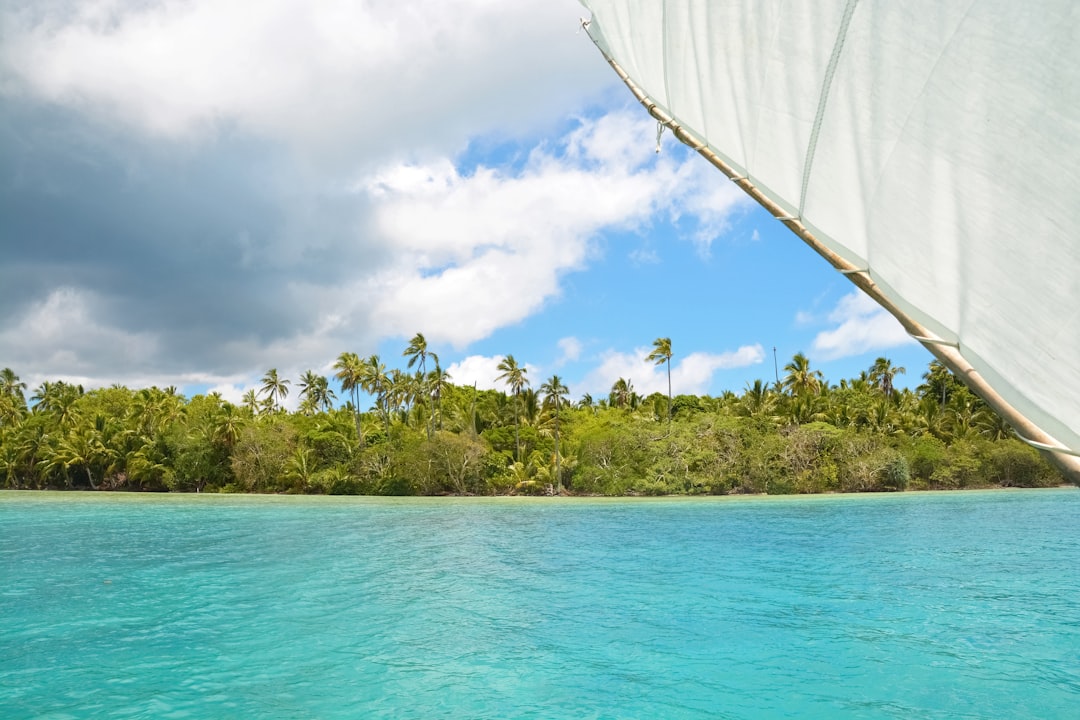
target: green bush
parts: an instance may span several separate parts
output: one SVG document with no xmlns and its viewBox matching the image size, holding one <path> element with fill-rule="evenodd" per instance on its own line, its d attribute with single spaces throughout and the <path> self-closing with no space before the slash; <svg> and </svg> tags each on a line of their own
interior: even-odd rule
<svg viewBox="0 0 1080 720">
<path fill-rule="evenodd" d="M 987 481 L 1003 487 L 1048 487 L 1060 484 L 1061 478 L 1055 469 L 1033 448 L 1019 441 L 1009 440 L 992 444 L 984 454 L 981 472 Z"/>
</svg>

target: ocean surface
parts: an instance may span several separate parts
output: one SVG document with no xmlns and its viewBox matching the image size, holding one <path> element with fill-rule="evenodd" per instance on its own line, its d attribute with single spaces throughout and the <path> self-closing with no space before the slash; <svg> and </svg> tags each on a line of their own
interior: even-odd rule
<svg viewBox="0 0 1080 720">
<path fill-rule="evenodd" d="M 1080 490 L 1049 490 L 739 499 L 395 499 L 0 492 L 0 718 L 981 718 L 1080 718 Z"/>
</svg>

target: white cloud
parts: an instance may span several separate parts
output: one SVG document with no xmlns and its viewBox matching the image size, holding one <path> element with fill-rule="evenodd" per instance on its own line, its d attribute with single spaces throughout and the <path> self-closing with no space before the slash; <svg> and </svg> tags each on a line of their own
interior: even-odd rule
<svg viewBox="0 0 1080 720">
<path fill-rule="evenodd" d="M 679 184 L 682 195 L 674 213 L 676 218 L 682 211 L 692 215 L 697 226 L 691 237 L 701 257 L 709 257 L 712 243 L 729 229 L 732 217 L 735 213 L 753 208 L 753 200 L 703 159 L 695 157 L 681 168 Z"/>
<path fill-rule="evenodd" d="M 470 175 L 462 175 L 447 159 L 426 165 L 394 165 L 358 184 L 375 203 L 376 228 L 397 255 L 396 263 L 379 277 L 371 321 L 378 332 L 391 335 L 403 328 L 420 328 L 432 340 L 462 347 L 536 312 L 559 291 L 562 275 L 583 268 L 590 254 L 590 239 L 600 230 L 613 227 L 632 228 L 644 225 L 659 208 L 679 214 L 683 197 L 672 193 L 681 180 L 698 177 L 685 169 L 692 161 L 657 160 L 642 148 L 642 129 L 652 124 L 638 113 L 621 112 L 582 122 L 564 139 L 565 154 L 557 155 L 558 148 L 534 150 L 522 172 L 512 176 L 483 166 Z M 681 185 L 694 198 L 697 186 L 687 181 Z"/>
<path fill-rule="evenodd" d="M 187 388 L 212 384 L 228 400 L 237 401 L 252 384 L 240 375 L 224 375 L 207 372 L 163 372 L 155 363 L 161 348 L 158 336 L 149 332 L 129 332 L 100 323 L 99 318 L 108 315 L 109 300 L 84 289 L 62 287 L 51 292 L 44 301 L 32 304 L 16 323 L 0 333 L 0 347 L 5 349 L 4 363 L 17 367 L 32 368 L 20 376 L 32 390 L 43 382 L 60 380 L 90 388 L 103 387 L 118 383 L 131 387 L 174 386 L 183 391 Z M 115 363 L 113 358 L 123 358 L 122 363 Z"/>
<path fill-rule="evenodd" d="M 18 321 L 0 334 L 0 347 L 4 347 L 13 364 L 30 366 L 45 379 L 65 379 L 76 381 L 100 371 L 96 362 L 104 354 L 119 353 L 137 364 L 152 358 L 157 349 L 157 340 L 151 333 L 131 333 L 99 324 L 96 319 L 105 314 L 106 301 L 95 293 L 71 287 L 61 287 L 51 292 L 42 302 L 32 304 Z"/>
<path fill-rule="evenodd" d="M 81 2 L 71 9 L 55 5 L 4 12 L 5 39 L 0 60 L 10 71 L 10 84 L 50 101 L 86 109 L 157 137 L 188 138 L 235 128 L 335 156 L 347 148 L 435 147 L 459 144 L 466 128 L 502 128 L 547 122 L 552 108 L 614 81 L 586 36 L 576 34 L 580 7 L 571 0 L 494 3 L 484 0 L 418 0 L 405 4 L 390 0 L 321 0 L 317 5 L 299 0 L 164 0 L 153 3 Z"/>
<path fill-rule="evenodd" d="M 492 356 L 471 355 L 456 363 L 449 366 L 447 370 L 453 383 L 459 386 L 467 386 L 476 384 L 477 388 L 482 390 L 486 389 L 507 390 L 505 383 L 496 379 L 501 373 L 497 366 L 506 358 L 502 355 Z M 539 368 L 526 362 L 523 366 L 526 372 L 526 376 L 532 386 L 538 387 L 541 382 L 539 378 Z"/>
<path fill-rule="evenodd" d="M 560 355 L 556 362 L 556 366 L 560 366 L 568 362 L 572 362 L 579 359 L 583 348 L 581 341 L 574 337 L 564 337 L 559 340 L 557 344 L 560 350 Z"/>
<path fill-rule="evenodd" d="M 839 326 L 817 334 L 812 347 L 823 360 L 831 360 L 914 343 L 898 321 L 862 292 L 856 290 L 841 298 L 829 315 L 829 320 Z"/>
<path fill-rule="evenodd" d="M 645 396 L 655 392 L 667 393 L 667 367 L 645 360 L 651 348 L 637 348 L 631 353 L 624 353 L 611 350 L 603 354 L 600 365 L 589 373 L 581 384 L 585 390 L 597 396 L 607 394 L 616 380 L 623 378 L 630 380 L 638 394 Z M 671 380 L 673 394 L 706 394 L 713 376 L 717 370 L 745 367 L 763 362 L 765 355 L 764 349 L 758 343 L 720 354 L 694 352 L 676 361 L 672 367 Z"/>
<path fill-rule="evenodd" d="M 560 137 L 554 127 L 617 80 L 575 22 L 582 10 L 573 0 L 368 2 L 276 0 L 165 0 L 149 3 L 87 2 L 18 3 L 0 8 L 0 102 L 24 119 L 0 154 L 17 156 L 20 177 L 56 220 L 55 228 L 27 210 L 0 235 L 21 253 L 3 267 L 6 314 L 0 321 L 0 348 L 12 367 L 33 368 L 42 378 L 209 387 L 236 398 L 272 365 L 289 378 L 346 350 L 371 353 L 382 338 L 424 332 L 432 342 L 462 347 L 540 311 L 560 293 L 564 277 L 597 259 L 596 237 L 609 229 L 643 233 L 656 215 L 685 219 L 702 252 L 740 206 L 740 196 L 702 161 L 679 151 L 653 154 L 655 125 L 639 108 L 580 119 Z M 513 166 L 464 169 L 455 161 L 474 139 L 526 147 Z M 560 344 L 565 363 L 581 349 Z M 59 288 L 51 277 L 79 285 Z"/>
<path fill-rule="evenodd" d="M 226 401 L 236 405 L 241 405 L 243 401 L 243 397 L 249 389 L 253 389 L 258 390 L 258 386 L 254 384 L 245 384 L 222 383 L 208 388 L 205 394 L 217 393 Z"/>
</svg>

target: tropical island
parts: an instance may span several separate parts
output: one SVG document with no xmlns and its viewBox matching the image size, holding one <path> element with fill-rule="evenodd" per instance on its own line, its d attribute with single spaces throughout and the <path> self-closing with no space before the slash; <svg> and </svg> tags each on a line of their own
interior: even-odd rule
<svg viewBox="0 0 1080 720">
<path fill-rule="evenodd" d="M 381 357 L 342 353 L 332 367 L 343 397 L 340 403 L 328 377 L 307 370 L 294 384 L 272 368 L 238 406 L 213 393 L 186 398 L 174 388 L 115 386 L 90 390 L 63 381 L 43 382 L 27 400 L 27 387 L 9 367 L 0 372 L 0 486 L 9 489 L 47 489 L 396 495 L 570 494 L 574 495 L 777 494 L 1057 486 L 1066 478 L 1034 449 L 1017 440 L 1007 424 L 938 362 L 932 361 L 915 390 L 894 387 L 894 377 L 907 371 L 882 356 L 857 377 L 831 384 L 797 353 L 774 384 L 757 379 L 740 394 L 728 391 L 716 397 L 670 394 L 671 340 L 657 338 L 648 359 L 668 366 L 669 393 L 640 396 L 629 378 L 616 378 L 607 397 L 572 400 L 558 374 L 536 384 L 511 354 L 498 365 L 506 391 L 455 385 L 419 332 L 403 352 L 401 367 L 387 368 Z M 291 413 L 282 404 L 294 388 L 300 403 Z M 361 393 L 374 401 L 367 410 L 360 410 Z"/>
</svg>

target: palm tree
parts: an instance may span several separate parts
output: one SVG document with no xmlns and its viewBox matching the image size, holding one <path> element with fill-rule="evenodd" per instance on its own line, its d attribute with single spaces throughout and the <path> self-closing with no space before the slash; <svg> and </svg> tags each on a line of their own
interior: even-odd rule
<svg viewBox="0 0 1080 720">
<path fill-rule="evenodd" d="M 340 354 L 333 367 L 337 372 L 334 377 L 339 380 L 343 391 L 351 393 L 352 397 L 352 412 L 356 428 L 359 447 L 363 447 L 364 441 L 360 418 L 357 391 L 361 385 L 363 365 L 357 354 L 345 352 Z"/>
<path fill-rule="evenodd" d="M 668 422 L 668 429 L 669 435 L 671 430 L 672 412 L 671 366 L 670 363 L 672 356 L 671 338 L 657 338 L 653 344 L 653 350 L 646 358 L 647 361 L 653 361 L 655 365 L 667 364 L 668 396 L 667 410 Z"/>
<path fill-rule="evenodd" d="M 742 396 L 738 401 L 737 412 L 746 417 L 771 417 L 774 413 L 777 403 L 777 398 L 769 388 L 769 384 L 757 378 L 751 386 L 748 382 Z"/>
<path fill-rule="evenodd" d="M 250 389 L 242 396 L 242 406 L 248 410 L 253 415 L 258 415 L 260 408 L 260 404 L 255 389 Z"/>
<path fill-rule="evenodd" d="M 4 368 L 0 373 L 0 425 L 16 425 L 26 413 L 26 405 L 24 392 L 27 387 L 26 383 L 20 381 L 19 377 L 9 368 Z"/>
<path fill-rule="evenodd" d="M 243 425 L 243 418 L 234 405 L 226 403 L 212 419 L 211 437 L 215 441 L 220 443 L 230 450 L 239 438 Z"/>
<path fill-rule="evenodd" d="M 288 395 L 288 390 L 289 380 L 280 378 L 276 368 L 271 368 L 262 379 L 262 383 L 260 394 L 266 394 L 267 398 L 270 402 L 271 409 L 275 409 Z"/>
<path fill-rule="evenodd" d="M 31 399 L 35 404 L 34 413 L 47 412 L 53 414 L 61 426 L 69 426 L 73 425 L 78 415 L 76 403 L 84 393 L 83 385 L 74 385 L 61 381 L 51 382 L 45 380 L 35 393 Z"/>
<path fill-rule="evenodd" d="M 789 390 L 793 396 L 799 396 L 808 393 L 816 394 L 820 392 L 822 387 L 822 375 L 820 371 L 811 370 L 808 358 L 803 353 L 797 353 L 785 367 L 787 374 L 783 381 L 783 387 Z"/>
<path fill-rule="evenodd" d="M 631 380 L 619 377 L 613 385 L 609 394 L 608 402 L 612 407 L 627 408 L 634 409 L 636 406 L 636 394 Z"/>
<path fill-rule="evenodd" d="M 324 376 L 319 375 L 317 378 L 315 389 L 310 393 L 317 407 L 326 412 L 332 409 L 334 400 L 336 400 L 336 395 L 333 390 L 329 387 L 328 379 Z"/>
<path fill-rule="evenodd" d="M 409 358 L 407 366 L 410 370 L 415 364 L 419 363 L 419 377 L 426 381 L 427 377 L 426 366 L 426 359 L 429 354 L 427 342 L 423 334 L 418 332 L 411 340 L 407 348 L 403 351 L 403 355 Z M 435 416 L 434 402 L 430 408 L 429 422 L 427 432 L 429 441 L 432 438 L 434 430 Z"/>
<path fill-rule="evenodd" d="M 497 369 L 502 373 L 495 379 L 506 382 L 514 394 L 515 424 L 515 445 L 516 451 L 515 460 L 520 461 L 520 422 L 519 403 L 521 390 L 530 384 L 526 377 L 527 369 L 520 366 L 512 355 L 508 355 L 498 364 Z"/>
<path fill-rule="evenodd" d="M 5 367 L 0 373 L 0 395 L 11 397 L 25 402 L 24 392 L 27 388 L 26 383 L 21 381 L 11 368 Z"/>
<path fill-rule="evenodd" d="M 382 415 L 387 438 L 389 438 L 389 427 L 390 423 L 388 399 L 389 381 L 385 367 L 378 355 L 371 355 L 363 362 L 361 372 L 361 385 L 363 389 L 375 397 L 377 410 Z"/>
<path fill-rule="evenodd" d="M 103 443 L 102 433 L 104 418 L 99 417 L 93 426 L 85 423 L 69 432 L 60 443 L 54 462 L 58 463 L 62 462 L 66 471 L 77 466 L 84 471 L 91 489 L 97 490 L 100 486 L 94 482 L 93 468 L 96 464 L 103 467 L 103 479 L 111 462 L 115 460 L 117 454 Z"/>
<path fill-rule="evenodd" d="M 555 427 L 555 444 L 554 448 L 556 464 L 556 492 L 562 492 L 561 473 L 561 460 L 559 452 L 559 410 L 564 398 L 569 391 L 558 375 L 554 375 L 543 384 L 540 389 L 544 396 L 544 404 L 554 407 Z"/>
<path fill-rule="evenodd" d="M 312 394 L 317 393 L 317 388 L 319 377 L 310 369 L 303 373 L 298 384 L 300 389 L 299 396 L 301 398 L 303 407 L 313 413 L 317 408 L 318 404 Z"/>
<path fill-rule="evenodd" d="M 950 370 L 938 360 L 934 360 L 929 363 L 928 371 L 922 375 L 925 382 L 917 387 L 917 391 L 924 397 L 931 397 L 938 401 L 942 407 L 946 405 L 960 384 Z"/>
<path fill-rule="evenodd" d="M 870 383 L 877 386 L 884 394 L 887 398 L 891 398 L 893 391 L 893 378 L 898 374 L 906 374 L 906 368 L 893 366 L 891 361 L 884 357 L 878 357 L 870 369 L 868 377 Z"/>
<path fill-rule="evenodd" d="M 442 430 L 442 421 L 441 400 L 443 391 L 450 386 L 450 382 L 451 376 L 439 364 L 437 356 L 433 353 L 429 353 L 435 360 L 435 369 L 429 373 L 428 380 L 428 386 L 432 394 L 434 403 L 433 411 L 437 430 Z"/>
<path fill-rule="evenodd" d="M 407 366 L 410 369 L 419 362 L 421 374 L 426 373 L 425 364 L 428 353 L 426 340 L 422 333 L 417 333 L 411 340 L 408 346 L 403 352 L 403 356 L 409 358 Z"/>
</svg>

